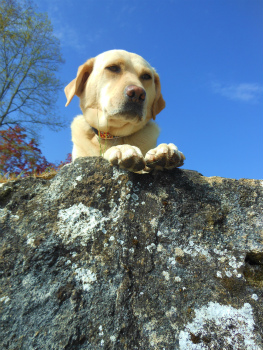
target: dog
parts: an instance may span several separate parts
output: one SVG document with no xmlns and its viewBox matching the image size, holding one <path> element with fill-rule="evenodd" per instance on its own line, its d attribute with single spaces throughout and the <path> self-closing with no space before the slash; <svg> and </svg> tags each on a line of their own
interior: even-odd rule
<svg viewBox="0 0 263 350">
<path fill-rule="evenodd" d="M 170 169 L 184 165 L 185 157 L 174 144 L 161 144 L 156 147 L 157 139 L 159 135 L 159 128 L 153 120 L 165 107 L 165 102 L 161 93 L 161 87 L 159 75 L 149 63 L 139 55 L 122 50 L 110 50 L 88 60 L 78 68 L 77 75 L 64 89 L 67 100 L 67 107 L 75 95 L 80 98 L 80 105 L 83 115 L 76 116 L 71 125 L 73 146 L 72 155 L 73 162 L 77 157 L 96 156 L 102 156 L 112 164 L 133 172 L 145 173 L 154 170 Z"/>
</svg>

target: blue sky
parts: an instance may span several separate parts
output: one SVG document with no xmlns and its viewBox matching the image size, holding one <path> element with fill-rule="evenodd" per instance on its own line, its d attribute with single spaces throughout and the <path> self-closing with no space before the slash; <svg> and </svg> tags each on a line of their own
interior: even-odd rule
<svg viewBox="0 0 263 350">
<path fill-rule="evenodd" d="M 60 39 L 62 51 L 65 62 L 60 71 L 60 76 L 66 86 L 75 76 L 78 66 L 89 58 L 109 49 L 122 49 L 142 55 L 157 71 L 161 78 L 163 96 L 166 101 L 166 108 L 157 116 L 156 120 L 162 131 L 157 143 L 175 143 L 186 156 L 184 168 L 198 171 L 206 176 L 217 176 L 233 178 L 263 178 L 263 16 L 263 0 L 95 0 L 34 0 L 40 12 L 47 12 L 54 28 L 55 35 Z M 57 105 L 58 114 L 68 123 L 68 128 L 56 133 L 43 129 L 41 143 L 41 149 L 48 160 L 52 162 L 64 160 L 71 149 L 70 123 L 75 115 L 80 114 L 79 103 L 76 97 L 66 109 L 64 92 L 61 91 Z"/>
</svg>

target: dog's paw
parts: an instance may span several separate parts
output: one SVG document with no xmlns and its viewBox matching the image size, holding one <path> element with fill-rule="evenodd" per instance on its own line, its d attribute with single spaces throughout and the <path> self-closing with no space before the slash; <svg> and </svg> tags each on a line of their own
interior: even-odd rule
<svg viewBox="0 0 263 350">
<path fill-rule="evenodd" d="M 125 169 L 134 172 L 138 172 L 144 169 L 145 167 L 145 161 L 140 149 L 137 147 L 129 145 L 117 145 L 119 146 L 114 146 L 109 149 L 105 152 L 104 157 L 106 159 L 113 165 L 118 165 L 120 168 Z"/>
<path fill-rule="evenodd" d="M 145 157 L 146 166 L 151 169 L 155 169 L 159 170 L 166 169 L 171 169 L 173 168 L 182 166 L 184 163 L 185 157 L 182 152 L 178 151 L 178 149 L 175 145 L 170 143 L 171 144 L 161 144 L 155 148 L 151 150 L 148 151 Z"/>
</svg>

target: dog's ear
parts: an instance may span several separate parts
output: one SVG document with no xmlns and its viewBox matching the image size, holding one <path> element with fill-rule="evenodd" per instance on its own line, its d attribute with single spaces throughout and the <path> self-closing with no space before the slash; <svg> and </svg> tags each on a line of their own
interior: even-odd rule
<svg viewBox="0 0 263 350">
<path fill-rule="evenodd" d="M 155 120 L 156 115 L 162 111 L 165 107 L 165 102 L 162 96 L 161 91 L 161 87 L 159 75 L 155 72 L 154 73 L 154 78 L 155 84 L 156 94 L 152 107 L 152 118 Z"/>
<path fill-rule="evenodd" d="M 93 69 L 95 58 L 91 58 L 86 62 L 83 65 L 79 66 L 76 78 L 69 83 L 65 88 L 64 90 L 67 100 L 66 106 L 68 106 L 71 101 L 75 95 L 79 97 L 83 91 L 86 82 Z"/>
</svg>

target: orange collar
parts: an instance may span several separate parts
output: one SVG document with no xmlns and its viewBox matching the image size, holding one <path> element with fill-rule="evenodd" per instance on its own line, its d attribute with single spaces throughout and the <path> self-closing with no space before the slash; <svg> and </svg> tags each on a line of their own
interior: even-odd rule
<svg viewBox="0 0 263 350">
<path fill-rule="evenodd" d="M 92 129 L 99 138 L 103 139 L 107 140 L 105 139 L 109 140 L 118 138 L 121 136 L 114 136 L 107 132 L 98 131 L 98 130 L 92 127 Z"/>
</svg>

